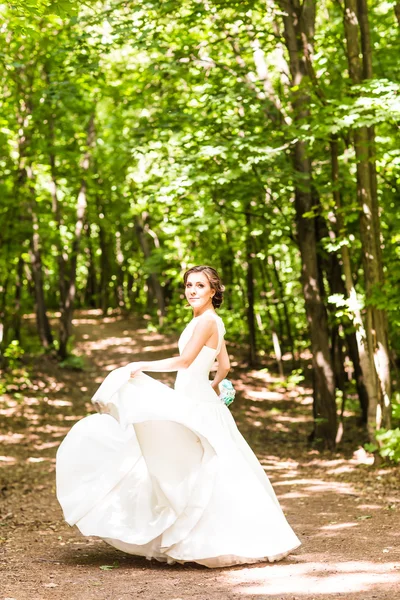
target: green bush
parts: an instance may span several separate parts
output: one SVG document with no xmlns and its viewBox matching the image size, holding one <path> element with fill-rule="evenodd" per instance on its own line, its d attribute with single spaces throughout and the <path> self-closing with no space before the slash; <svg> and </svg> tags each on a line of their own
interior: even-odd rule
<svg viewBox="0 0 400 600">
<path fill-rule="evenodd" d="M 64 369 L 79 371 L 84 371 L 86 368 L 86 364 L 83 358 L 83 357 L 71 354 L 64 360 L 60 363 L 60 367 Z"/>
<path fill-rule="evenodd" d="M 391 461 L 395 463 L 400 463 L 400 428 L 395 429 L 385 430 L 380 430 L 377 434 L 377 440 L 382 444 L 379 449 L 379 453 L 382 457 L 387 458 Z"/>
<path fill-rule="evenodd" d="M 29 372 L 23 363 L 22 358 L 25 353 L 18 340 L 13 340 L 7 347 L 4 352 L 5 364 L 4 377 L 3 381 L 0 385 L 0 394 L 8 393 L 17 394 L 19 390 L 29 387 L 31 384 Z"/>
<path fill-rule="evenodd" d="M 395 392 L 395 397 L 392 403 L 392 417 L 394 421 L 398 421 L 400 426 L 400 392 Z"/>
<path fill-rule="evenodd" d="M 24 350 L 22 349 L 18 340 L 12 340 L 4 352 L 4 356 L 6 359 L 7 365 L 11 371 L 18 367 L 20 363 L 20 361 L 24 354 Z"/>
<path fill-rule="evenodd" d="M 389 430 L 383 429 L 377 430 L 376 439 L 379 445 L 375 444 L 366 444 L 365 447 L 367 451 L 374 452 L 378 452 L 383 457 L 395 463 L 400 463 L 400 426 Z M 392 419 L 396 425 L 400 418 L 400 410 L 399 395 L 397 395 L 392 405 Z"/>
</svg>

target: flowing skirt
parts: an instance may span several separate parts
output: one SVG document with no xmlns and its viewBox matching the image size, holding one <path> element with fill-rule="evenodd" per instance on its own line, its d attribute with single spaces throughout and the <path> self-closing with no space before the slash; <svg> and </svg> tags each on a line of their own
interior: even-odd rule
<svg viewBox="0 0 400 600">
<path fill-rule="evenodd" d="M 279 560 L 299 546 L 300 542 L 287 522 L 267 476 L 256 457 L 238 430 L 230 411 L 213 393 L 204 401 L 188 397 L 142 373 L 123 385 L 114 396 L 108 407 L 109 414 L 95 414 L 84 418 L 73 426 L 60 446 L 57 455 L 57 495 L 67 522 L 78 527 L 84 536 L 97 536 L 121 551 L 167 562 L 193 561 L 211 567 Z"/>
</svg>

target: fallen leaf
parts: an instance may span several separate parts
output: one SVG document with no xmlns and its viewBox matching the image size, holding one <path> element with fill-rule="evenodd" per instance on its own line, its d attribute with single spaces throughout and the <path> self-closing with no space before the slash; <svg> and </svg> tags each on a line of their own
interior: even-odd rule
<svg viewBox="0 0 400 600">
<path fill-rule="evenodd" d="M 115 568 L 118 568 L 119 565 L 117 564 L 113 564 L 115 565 L 103 565 L 99 567 L 102 570 L 111 570 Z"/>
</svg>

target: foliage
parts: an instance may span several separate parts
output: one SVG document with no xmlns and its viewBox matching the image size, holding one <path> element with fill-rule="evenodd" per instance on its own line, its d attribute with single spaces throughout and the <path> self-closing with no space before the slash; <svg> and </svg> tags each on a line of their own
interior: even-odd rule
<svg viewBox="0 0 400 600">
<path fill-rule="evenodd" d="M 101 565 L 99 568 L 106 571 L 114 569 L 119 567 L 119 563 L 116 561 L 111 565 Z"/>
<path fill-rule="evenodd" d="M 25 353 L 23 349 L 17 340 L 13 340 L 5 350 L 3 355 L 7 361 L 7 366 L 11 371 L 19 367 L 21 359 Z"/>
<path fill-rule="evenodd" d="M 79 3 L 72 0 L 37 0 L 31 1 L 14 0 L 7 2 L 11 9 L 15 11 L 17 15 L 27 17 L 32 16 L 42 16 L 45 14 L 56 14 L 65 17 L 71 15 L 75 15 L 78 13 Z"/>
<path fill-rule="evenodd" d="M 0 382 L 0 394 L 8 393 L 12 393 L 17 400 L 23 400 L 19 390 L 28 388 L 31 384 L 29 371 L 27 367 L 22 363 L 22 359 L 25 353 L 24 349 L 22 348 L 17 340 L 13 340 L 4 351 L 3 356 L 5 360 L 3 381 Z"/>
<path fill-rule="evenodd" d="M 376 438 L 379 445 L 373 444 L 366 444 L 365 446 L 368 451 L 373 452 L 378 452 L 380 456 L 389 460 L 395 463 L 400 463 L 400 428 L 387 430 L 382 429 L 377 432 Z"/>
<path fill-rule="evenodd" d="M 0 321 L 5 324 L 2 351 L 15 341 L 26 347 L 21 331 L 22 315 L 38 311 L 37 287 L 43 285 L 42 311 L 58 311 L 64 301 L 65 286 L 75 290 L 74 308 L 117 309 L 150 318 L 149 331 L 159 326 L 171 331 L 190 318 L 183 296 L 182 273 L 193 264 L 210 263 L 220 271 L 228 292 L 220 312 L 232 340 L 255 346 L 260 362 L 275 352 L 277 339 L 282 353 L 292 355 L 293 380 L 302 377 L 297 358 L 311 347 L 301 279 L 304 269 L 299 250 L 295 193 L 303 184 L 293 166 L 293 151 L 299 139 L 307 145 L 312 172 L 314 207 L 305 215 L 317 234 L 323 300 L 332 332 L 338 325 L 345 355 L 347 334 L 354 331 L 349 300 L 335 289 L 329 261 L 348 247 L 358 304 L 363 316 L 370 302 L 387 313 L 390 342 L 395 355 L 400 352 L 399 265 L 400 215 L 399 210 L 400 152 L 398 147 L 399 89 L 398 33 L 393 3 L 368 3 L 375 77 L 353 86 L 348 73 L 341 3 L 328 0 L 318 3 L 312 66 L 298 88 L 291 86 L 282 12 L 279 2 L 217 2 L 213 0 L 189 0 L 154 3 L 147 0 L 78 3 L 66 1 L 40 0 L 36 2 L 11 2 L 1 5 L 3 62 L 0 128 L 0 243 L 3 250 L 0 260 Z M 385 284 L 367 295 L 363 271 L 355 153 L 351 133 L 365 126 L 374 128 L 383 264 Z M 304 91 L 309 99 L 307 118 L 294 119 L 293 94 Z M 339 182 L 332 176 L 331 145 L 334 140 L 338 147 Z M 62 364 L 69 368 L 83 368 L 80 357 L 72 357 Z M 249 327 L 249 307 L 254 311 L 255 335 L 252 340 Z M 83 191 L 86 205 L 82 222 L 78 218 Z M 76 257 L 76 284 L 71 275 Z M 90 123 L 94 123 L 93 139 L 89 140 Z M 251 266 L 252 281 L 246 276 Z"/>
<path fill-rule="evenodd" d="M 400 463 L 400 394 L 397 393 L 392 404 L 392 408 L 393 424 L 398 426 L 388 430 L 383 428 L 378 431 L 376 438 L 378 443 L 376 444 L 366 444 L 365 446 L 368 451 L 373 452 L 378 452 L 380 456 L 389 460 L 395 463 Z"/>
<path fill-rule="evenodd" d="M 72 354 L 70 354 L 66 359 L 60 362 L 60 367 L 64 369 L 72 370 L 77 371 L 83 371 L 87 369 L 85 361 L 83 357 Z"/>
</svg>

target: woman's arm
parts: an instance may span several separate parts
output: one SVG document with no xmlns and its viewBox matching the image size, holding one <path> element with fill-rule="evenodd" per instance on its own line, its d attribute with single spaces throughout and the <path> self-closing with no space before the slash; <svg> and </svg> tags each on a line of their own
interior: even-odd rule
<svg viewBox="0 0 400 600">
<path fill-rule="evenodd" d="M 199 320 L 194 329 L 193 334 L 183 350 L 182 355 L 165 359 L 154 361 L 148 361 L 129 363 L 131 367 L 131 378 L 140 371 L 155 372 L 170 372 L 188 368 L 196 358 L 200 351 L 215 331 L 216 326 L 215 318 L 205 318 Z"/>
<path fill-rule="evenodd" d="M 230 362 L 228 353 L 226 348 L 225 339 L 222 344 L 220 353 L 217 357 L 218 365 L 217 370 L 215 376 L 211 385 L 218 395 L 219 393 L 219 383 L 225 378 L 228 373 L 230 369 Z"/>
</svg>

